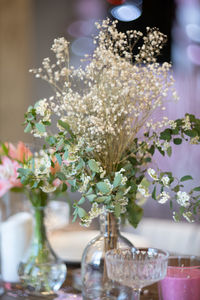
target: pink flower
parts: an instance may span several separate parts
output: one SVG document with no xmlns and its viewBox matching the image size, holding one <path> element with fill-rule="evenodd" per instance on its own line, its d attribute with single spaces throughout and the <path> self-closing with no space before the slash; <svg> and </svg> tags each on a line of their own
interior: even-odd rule
<svg viewBox="0 0 200 300">
<path fill-rule="evenodd" d="M 54 186 L 57 187 L 61 184 L 61 180 L 57 178 L 57 179 L 54 180 L 53 183 Z"/>
<path fill-rule="evenodd" d="M 32 155 L 31 151 L 25 145 L 23 142 L 19 142 L 16 147 L 11 143 L 6 143 L 6 147 L 8 147 L 8 156 L 13 159 L 22 162 L 27 161 Z"/>
<path fill-rule="evenodd" d="M 53 185 L 56 187 L 60 186 L 62 183 L 62 181 L 60 179 L 56 178 L 53 182 Z M 64 183 L 69 186 L 70 186 L 68 182 L 66 181 L 64 181 Z"/>
<path fill-rule="evenodd" d="M 27 161 L 27 160 L 33 156 L 31 152 L 28 147 L 27 148 L 23 142 L 19 142 L 17 146 L 17 159 L 21 162 Z"/>
<path fill-rule="evenodd" d="M 13 161 L 7 157 L 3 155 L 2 160 L 2 165 L 0 165 L 0 196 L 4 195 L 7 191 L 13 187 L 21 187 L 22 185 L 19 179 L 17 178 L 18 176 L 17 170 L 21 167 L 19 163 L 15 161 Z"/>
</svg>

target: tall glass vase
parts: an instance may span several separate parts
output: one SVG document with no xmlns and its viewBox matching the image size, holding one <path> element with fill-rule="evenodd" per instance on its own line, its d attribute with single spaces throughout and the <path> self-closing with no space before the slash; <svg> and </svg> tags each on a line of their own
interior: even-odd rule
<svg viewBox="0 0 200 300">
<path fill-rule="evenodd" d="M 132 291 L 130 288 L 123 286 L 108 279 L 105 261 L 105 253 L 109 250 L 117 248 L 126 248 L 133 247 L 132 243 L 120 234 L 119 226 L 120 220 L 114 216 L 114 213 L 106 212 L 100 216 L 100 234 L 89 243 L 85 249 L 82 258 L 81 268 L 82 276 L 82 294 L 84 300 L 91 300 L 98 299 L 107 300 L 118 299 L 120 300 L 131 299 L 132 295 Z"/>
<path fill-rule="evenodd" d="M 45 214 L 45 206 L 39 207 L 37 206 L 33 207 L 33 215 L 34 219 L 33 238 L 29 250 L 19 266 L 18 273 L 23 286 L 29 293 L 37 296 L 53 294 L 55 292 L 60 288 L 64 281 L 66 276 L 66 265 L 59 259 L 56 256 L 51 248 L 47 238 L 45 226 L 44 222 Z"/>
</svg>

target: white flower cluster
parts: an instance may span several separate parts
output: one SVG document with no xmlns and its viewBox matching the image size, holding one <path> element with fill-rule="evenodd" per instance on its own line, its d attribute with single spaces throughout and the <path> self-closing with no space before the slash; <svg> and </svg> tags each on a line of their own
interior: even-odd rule
<svg viewBox="0 0 200 300">
<path fill-rule="evenodd" d="M 151 168 L 148 168 L 147 172 L 152 179 L 154 180 L 158 180 L 158 176 L 155 170 Z"/>
<path fill-rule="evenodd" d="M 138 187 L 138 191 L 143 197 L 148 198 L 150 196 L 148 188 L 141 184 L 139 184 Z"/>
<path fill-rule="evenodd" d="M 45 121 L 50 121 L 51 111 L 48 107 L 49 105 L 47 101 L 47 99 L 45 99 L 38 101 L 38 103 L 36 105 L 36 114 L 37 114 L 43 117 L 42 120 Z"/>
<path fill-rule="evenodd" d="M 199 137 L 197 136 L 194 137 L 190 139 L 190 144 L 198 144 L 199 142 Z"/>
<path fill-rule="evenodd" d="M 42 150 L 37 154 L 34 159 L 34 173 L 36 177 L 38 177 L 42 175 L 49 175 L 49 174 L 51 170 L 51 162 L 49 156 Z"/>
<path fill-rule="evenodd" d="M 188 207 L 190 204 L 190 197 L 186 192 L 178 191 L 177 194 L 177 203 L 182 206 L 184 207 Z"/>
<path fill-rule="evenodd" d="M 44 182 L 43 186 L 41 188 L 42 191 L 46 193 L 51 193 L 55 191 L 57 187 L 55 185 L 51 184 L 50 185 L 47 181 L 45 182 Z"/>
<path fill-rule="evenodd" d="M 161 204 L 165 204 L 170 198 L 170 196 L 167 192 L 163 191 L 159 196 L 158 198 L 159 198 L 158 202 Z"/>
<path fill-rule="evenodd" d="M 186 116 L 184 120 L 183 121 L 184 124 L 183 124 L 182 128 L 186 130 L 190 130 L 191 129 L 191 125 L 190 121 L 189 116 Z"/>
<path fill-rule="evenodd" d="M 167 151 L 167 150 L 170 146 L 169 142 L 165 141 L 164 142 L 160 142 L 160 140 L 157 140 L 156 143 L 157 146 L 161 148 L 162 151 Z"/>
<path fill-rule="evenodd" d="M 93 203 L 91 208 L 87 215 L 85 217 L 81 218 L 81 222 L 80 224 L 86 227 L 89 227 L 93 219 L 97 217 L 103 213 L 105 209 L 103 207 L 99 207 L 97 203 Z"/>
<path fill-rule="evenodd" d="M 162 181 L 163 185 L 167 187 L 169 184 L 170 180 L 168 176 L 166 175 L 165 175 L 161 178 L 161 183 Z"/>
<path fill-rule="evenodd" d="M 84 175 L 86 174 L 82 174 L 81 177 L 82 182 L 82 186 L 79 188 L 79 192 L 81 193 L 85 193 L 87 190 L 89 182 L 93 179 L 89 176 Z"/>
</svg>

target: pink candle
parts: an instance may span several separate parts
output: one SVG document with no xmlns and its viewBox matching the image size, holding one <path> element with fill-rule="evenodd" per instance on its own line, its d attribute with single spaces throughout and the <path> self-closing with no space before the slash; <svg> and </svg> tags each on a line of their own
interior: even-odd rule
<svg viewBox="0 0 200 300">
<path fill-rule="evenodd" d="M 168 267 L 167 275 L 164 280 L 161 281 L 159 285 L 160 286 L 161 298 L 163 300 L 200 300 L 200 267 L 179 267 L 173 266 L 175 267 L 169 266 L 171 267 Z"/>
</svg>

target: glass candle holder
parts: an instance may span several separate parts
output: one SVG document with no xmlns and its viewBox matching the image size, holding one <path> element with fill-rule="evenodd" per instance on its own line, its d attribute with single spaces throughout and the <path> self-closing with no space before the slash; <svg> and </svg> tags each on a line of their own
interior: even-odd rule
<svg viewBox="0 0 200 300">
<path fill-rule="evenodd" d="M 186 300 L 200 300 L 200 257 L 192 256 L 177 256 L 175 257 L 169 257 L 168 264 L 167 275 L 159 284 L 159 300 L 179 300 L 177 299 Z"/>
</svg>

